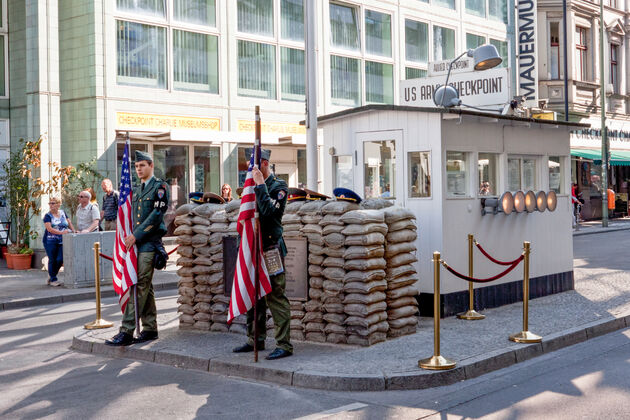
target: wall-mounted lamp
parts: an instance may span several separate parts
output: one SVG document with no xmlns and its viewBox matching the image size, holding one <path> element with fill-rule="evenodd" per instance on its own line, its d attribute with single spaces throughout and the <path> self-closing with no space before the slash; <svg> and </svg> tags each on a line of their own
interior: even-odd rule
<svg viewBox="0 0 630 420">
<path fill-rule="evenodd" d="M 525 194 L 521 191 L 517 191 L 514 195 L 514 208 L 517 213 L 522 213 L 525 209 Z"/>
<path fill-rule="evenodd" d="M 536 196 L 534 192 L 530 190 L 525 195 L 525 208 L 528 213 L 531 213 L 535 211 L 537 207 L 536 206 Z"/>
<path fill-rule="evenodd" d="M 547 209 L 552 212 L 556 210 L 557 204 L 557 196 L 555 192 L 553 191 L 549 191 L 547 195 Z"/>
<path fill-rule="evenodd" d="M 543 212 L 546 210 L 547 206 L 547 196 L 545 192 L 543 191 L 539 191 L 536 195 L 536 208 L 539 212 Z"/>
<path fill-rule="evenodd" d="M 511 214 L 514 208 L 514 200 L 512 195 L 510 192 L 506 192 L 499 198 L 486 198 L 482 199 L 482 215 L 491 214 L 497 214 L 501 212 L 507 215 Z"/>
</svg>

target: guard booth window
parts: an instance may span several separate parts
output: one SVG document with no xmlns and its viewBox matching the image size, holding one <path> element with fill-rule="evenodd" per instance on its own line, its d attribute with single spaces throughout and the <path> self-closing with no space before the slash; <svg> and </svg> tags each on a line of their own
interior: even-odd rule
<svg viewBox="0 0 630 420">
<path fill-rule="evenodd" d="M 447 195 L 451 197 L 464 197 L 468 195 L 468 191 L 467 186 L 469 177 L 468 172 L 467 153 L 463 152 L 446 151 L 446 167 Z"/>
<path fill-rule="evenodd" d="M 429 152 L 411 152 L 408 154 L 409 182 L 409 189 L 408 193 L 410 198 L 431 197 L 431 178 Z"/>
<path fill-rule="evenodd" d="M 498 155 L 491 153 L 479 153 L 478 158 L 478 173 L 479 175 L 478 196 L 495 196 L 499 193 L 497 191 L 498 185 L 497 186 L 498 175 Z"/>
<path fill-rule="evenodd" d="M 536 190 L 536 158 L 514 157 L 508 157 L 508 191 L 520 191 Z"/>
<path fill-rule="evenodd" d="M 343 155 L 341 156 L 335 156 L 333 159 L 335 180 L 334 181 L 334 186 L 342 188 L 353 189 L 354 187 L 353 169 L 353 165 L 352 156 L 348 155 Z"/>
<path fill-rule="evenodd" d="M 365 198 L 374 198 L 378 197 L 391 199 L 395 199 L 395 144 L 394 140 L 389 140 L 385 141 L 368 141 L 364 142 L 364 174 Z"/>
<path fill-rule="evenodd" d="M 549 156 L 548 163 L 549 185 L 549 189 L 557 193 L 558 194 L 562 193 L 562 172 L 561 158 L 558 156 Z"/>
</svg>

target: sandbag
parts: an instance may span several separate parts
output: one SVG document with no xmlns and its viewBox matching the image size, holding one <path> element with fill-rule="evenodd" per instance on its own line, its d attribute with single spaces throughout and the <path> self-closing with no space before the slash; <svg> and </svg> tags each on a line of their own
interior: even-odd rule
<svg viewBox="0 0 630 420">
<path fill-rule="evenodd" d="M 393 268 L 389 269 L 391 268 L 386 269 L 386 272 L 388 280 L 396 278 L 404 275 L 411 274 L 415 274 L 416 270 L 414 266 L 410 264 L 409 265 L 405 265 Z"/>
<path fill-rule="evenodd" d="M 403 220 L 399 220 L 399 221 L 388 224 L 388 228 L 389 232 L 391 232 L 408 229 L 412 230 L 416 230 L 417 228 L 416 223 L 415 225 L 414 219 L 407 219 Z"/>
<path fill-rule="evenodd" d="M 305 234 L 309 242 L 317 245 L 324 245 L 324 243 L 323 238 L 321 234 Z"/>
<path fill-rule="evenodd" d="M 215 232 L 210 235 L 208 239 L 208 243 L 211 245 L 216 245 L 222 242 L 224 234 L 219 232 Z"/>
<path fill-rule="evenodd" d="M 357 282 L 368 282 L 385 279 L 386 274 L 385 270 L 379 269 L 375 270 L 365 271 L 361 271 L 355 270 L 346 272 L 343 279 L 344 283 Z"/>
<path fill-rule="evenodd" d="M 324 331 L 327 335 L 332 334 L 344 334 L 345 336 L 346 330 L 345 326 L 342 326 L 337 324 L 331 323 L 327 323 L 325 327 L 324 326 Z"/>
<path fill-rule="evenodd" d="M 185 257 L 181 257 L 176 260 L 176 265 L 182 267 L 192 267 L 193 263 L 193 259 L 191 258 Z"/>
<path fill-rule="evenodd" d="M 192 241 L 192 235 L 179 235 L 178 237 L 177 235 L 175 242 L 180 245 L 191 245 Z"/>
<path fill-rule="evenodd" d="M 193 225 L 203 225 L 208 226 L 210 225 L 210 221 L 206 218 L 198 216 L 194 216 L 191 221 Z"/>
<path fill-rule="evenodd" d="M 184 224 L 179 226 L 173 231 L 174 236 L 185 235 L 191 235 L 193 231 L 191 226 L 189 225 Z"/>
<path fill-rule="evenodd" d="M 191 270 L 193 274 L 211 274 L 211 266 L 203 265 L 195 265 Z"/>
<path fill-rule="evenodd" d="M 416 246 L 414 242 L 403 242 L 401 243 L 394 243 L 388 244 L 385 248 L 384 254 L 385 258 L 390 258 L 399 254 L 407 252 L 416 252 L 417 250 Z"/>
<path fill-rule="evenodd" d="M 178 306 L 177 312 L 183 313 L 191 315 L 194 315 L 195 312 L 192 306 L 187 304 L 183 304 Z"/>
<path fill-rule="evenodd" d="M 329 215 L 325 215 L 319 223 L 323 227 L 332 225 L 337 226 L 345 226 L 345 224 L 339 219 L 339 215 L 335 214 L 327 214 Z"/>
<path fill-rule="evenodd" d="M 294 201 L 296 202 L 287 203 L 285 207 L 285 212 L 283 213 L 288 214 L 297 213 L 299 210 L 305 203 L 304 201 Z"/>
<path fill-rule="evenodd" d="M 325 279 L 322 277 L 310 277 L 309 282 L 309 286 L 313 288 L 317 288 L 319 289 L 323 288 L 323 283 Z"/>
<path fill-rule="evenodd" d="M 387 264 L 384 258 L 373 258 L 369 259 L 360 259 L 346 260 L 343 268 L 347 271 L 357 270 L 362 271 L 368 271 L 378 269 L 384 269 L 387 265 Z"/>
<path fill-rule="evenodd" d="M 212 295 L 198 294 L 194 296 L 194 302 L 196 303 L 201 302 L 205 302 L 209 303 L 212 302 Z"/>
<path fill-rule="evenodd" d="M 211 266 L 213 263 L 211 257 L 205 256 L 197 256 L 193 261 L 195 266 L 196 265 L 206 265 Z"/>
<path fill-rule="evenodd" d="M 416 331 L 416 325 L 408 325 L 401 328 L 390 328 L 387 333 L 387 337 L 390 338 L 395 338 L 400 337 L 406 335 L 414 334 Z"/>
<path fill-rule="evenodd" d="M 303 226 L 301 223 L 290 223 L 288 224 L 284 224 L 283 227 L 283 233 L 286 234 L 292 232 L 300 232 Z"/>
<path fill-rule="evenodd" d="M 322 265 L 323 260 L 324 262 L 324 258 L 322 255 L 318 255 L 312 254 L 309 253 L 308 258 L 308 263 L 311 264 L 318 265 Z"/>
<path fill-rule="evenodd" d="M 221 294 L 217 294 L 213 296 L 212 301 L 214 303 L 225 303 L 223 304 L 229 305 L 230 301 L 230 297 Z"/>
<path fill-rule="evenodd" d="M 347 326 L 347 333 L 361 336 L 366 337 L 378 332 L 385 333 L 389 330 L 389 325 L 387 321 L 383 321 L 373 324 L 368 327 L 358 326 Z"/>
<path fill-rule="evenodd" d="M 365 224 L 352 224 L 348 225 L 340 232 L 347 236 L 354 235 L 364 235 L 368 233 L 374 232 L 378 232 L 384 235 L 388 233 L 388 228 L 386 224 L 382 223 L 369 223 Z"/>
<path fill-rule="evenodd" d="M 417 307 L 409 305 L 407 306 L 403 306 L 398 308 L 388 309 L 387 312 L 388 316 L 388 320 L 392 320 L 414 316 L 418 311 Z"/>
<path fill-rule="evenodd" d="M 180 304 L 184 304 L 193 305 L 194 303 L 194 301 L 192 297 L 190 296 L 178 296 L 177 303 Z"/>
<path fill-rule="evenodd" d="M 192 235 L 198 234 L 209 235 L 210 235 L 209 228 L 208 230 L 209 226 L 201 225 L 194 225 L 191 227 Z"/>
<path fill-rule="evenodd" d="M 386 310 L 386 304 L 383 300 L 369 305 L 359 304 L 351 304 L 345 305 L 344 310 L 345 313 L 351 316 L 361 316 L 366 317 L 371 314 L 377 312 L 381 312 Z"/>
<path fill-rule="evenodd" d="M 203 321 L 195 321 L 194 325 L 193 326 L 194 329 L 205 331 L 209 331 L 211 327 L 211 323 Z"/>
<path fill-rule="evenodd" d="M 332 257 L 326 257 L 323 261 L 321 265 L 324 267 L 334 267 L 343 268 L 345 262 L 344 258 Z"/>
<path fill-rule="evenodd" d="M 291 310 L 290 312 L 292 321 L 293 320 L 296 319 L 300 320 L 304 318 L 305 312 L 303 311 L 297 311 Z"/>
<path fill-rule="evenodd" d="M 356 224 L 379 223 L 384 223 L 384 215 L 383 211 L 377 210 L 353 210 L 345 213 L 340 216 L 340 220 L 346 224 Z"/>
<path fill-rule="evenodd" d="M 306 224 L 300 229 L 301 233 L 306 234 L 317 234 L 321 235 L 322 233 L 322 227 L 318 224 Z"/>
<path fill-rule="evenodd" d="M 195 207 L 192 211 L 193 215 L 202 217 L 208 219 L 213 213 L 222 208 L 222 205 L 211 203 L 205 203 Z"/>
<path fill-rule="evenodd" d="M 356 259 L 362 259 L 383 257 L 385 253 L 385 248 L 381 245 L 373 245 L 369 246 L 351 246 L 345 249 L 344 253 L 343 258 L 347 260 Z"/>
<path fill-rule="evenodd" d="M 343 256 L 345 249 L 344 247 L 340 247 L 338 248 L 327 248 L 325 249 L 325 253 L 328 257 L 343 258 Z"/>
<path fill-rule="evenodd" d="M 393 268 L 405 265 L 414 263 L 418 260 L 414 253 L 408 252 L 406 253 L 402 253 L 388 259 L 387 262 L 387 268 Z"/>
<path fill-rule="evenodd" d="M 396 289 L 402 287 L 413 285 L 417 282 L 418 279 L 417 274 L 413 273 L 414 274 L 407 274 L 397 277 L 393 279 L 388 279 L 387 281 L 388 285 L 388 289 Z"/>
<path fill-rule="evenodd" d="M 327 333 L 326 336 L 326 341 L 327 343 L 338 344 L 346 344 L 347 342 L 347 338 L 345 334 L 346 333 Z"/>
<path fill-rule="evenodd" d="M 197 206 L 198 208 L 198 204 L 194 203 L 188 203 L 181 206 L 176 209 L 176 216 L 187 215 L 192 212 Z"/>
<path fill-rule="evenodd" d="M 208 243 L 208 235 L 199 233 L 196 234 L 191 237 L 191 244 L 193 247 L 197 247 L 205 245 Z"/>
<path fill-rule="evenodd" d="M 208 313 L 201 312 L 197 312 L 193 317 L 194 320 L 197 321 L 201 321 L 210 322 L 211 318 L 211 315 Z"/>
<path fill-rule="evenodd" d="M 307 323 L 308 322 L 322 322 L 323 320 L 323 316 L 322 312 L 306 312 L 302 320 L 303 324 Z"/>
<path fill-rule="evenodd" d="M 330 303 L 326 302 L 328 303 L 324 303 L 323 307 L 326 313 L 340 313 L 338 314 L 344 313 L 344 305 L 340 303 Z"/>
<path fill-rule="evenodd" d="M 411 230 L 402 230 L 391 232 L 386 235 L 387 242 L 390 243 L 411 242 L 416 240 L 417 236 L 417 232 L 415 230 Z"/>
<path fill-rule="evenodd" d="M 216 232 L 227 233 L 228 231 L 229 223 L 225 222 L 227 223 L 213 223 L 209 226 L 208 231 L 212 233 Z"/>
<path fill-rule="evenodd" d="M 343 325 L 347 317 L 345 314 L 339 313 L 327 313 L 323 315 L 323 319 L 327 322 L 336 324 Z"/>
<path fill-rule="evenodd" d="M 211 287 L 207 285 L 201 284 L 199 284 L 194 287 L 197 293 L 210 294 L 211 292 Z"/>
<path fill-rule="evenodd" d="M 363 235 L 354 235 L 345 237 L 345 246 L 359 245 L 363 246 L 374 245 L 383 245 L 385 241 L 385 237 L 382 233 L 374 232 Z"/>
<path fill-rule="evenodd" d="M 241 199 L 233 199 L 233 200 L 226 204 L 224 210 L 225 208 L 226 213 L 236 212 L 240 209 Z"/>
<path fill-rule="evenodd" d="M 193 279 L 192 277 L 182 277 L 184 278 L 179 278 L 177 283 L 178 285 L 178 287 L 187 287 L 194 288 L 197 284 Z"/>
<path fill-rule="evenodd" d="M 322 215 L 320 214 L 307 214 L 301 217 L 301 222 L 305 224 L 319 224 L 319 223 L 322 219 Z"/>
<path fill-rule="evenodd" d="M 406 326 L 413 326 L 417 325 L 417 318 L 414 316 L 409 316 L 411 317 L 407 317 L 395 319 L 390 319 L 388 322 L 390 326 L 390 328 L 402 328 Z"/>
<path fill-rule="evenodd" d="M 398 206 L 393 206 L 383 210 L 385 218 L 385 222 L 389 224 L 402 220 L 409 219 L 415 219 L 415 214 L 409 209 Z"/>
<path fill-rule="evenodd" d="M 305 309 L 307 313 L 312 312 L 317 312 L 322 310 L 322 305 L 321 301 L 317 300 L 308 300 L 305 304 Z"/>
<path fill-rule="evenodd" d="M 345 283 L 343 289 L 344 293 L 353 293 L 366 294 L 374 292 L 383 292 L 387 289 L 388 285 L 386 280 L 377 280 L 379 281 L 365 282 L 355 282 Z"/>
<path fill-rule="evenodd" d="M 336 267 L 329 267 L 324 269 L 323 269 L 321 273 L 323 277 L 327 278 L 329 280 L 334 280 L 343 281 L 346 272 L 344 269 Z"/>
<path fill-rule="evenodd" d="M 386 341 L 387 333 L 377 332 L 369 336 L 365 337 L 353 334 L 352 335 L 348 335 L 347 340 L 347 344 L 357 345 L 364 346 L 370 346 L 380 342 Z"/>
<path fill-rule="evenodd" d="M 326 325 L 322 322 L 309 322 L 304 325 L 304 331 L 308 333 L 309 332 L 323 332 Z"/>
<path fill-rule="evenodd" d="M 228 328 L 227 324 L 217 323 L 213 323 L 211 327 L 210 326 L 210 331 L 217 332 L 228 332 L 229 330 L 229 326 Z"/>
<path fill-rule="evenodd" d="M 309 276 L 314 277 L 321 277 L 322 275 L 323 268 L 319 265 L 312 264 L 308 266 L 308 272 Z"/>
<path fill-rule="evenodd" d="M 361 209 L 381 209 L 393 206 L 395 202 L 391 199 L 375 198 L 369 198 L 361 201 L 360 206 Z"/>
<path fill-rule="evenodd" d="M 329 295 L 336 295 L 340 293 L 343 289 L 343 284 L 341 281 L 325 280 L 323 283 L 323 287 L 324 291 L 328 292 Z"/>
<path fill-rule="evenodd" d="M 229 327 L 229 332 L 231 333 L 245 335 L 247 334 L 247 327 L 243 325 L 237 324 L 232 323 Z M 293 339 L 293 334 L 291 334 L 291 338 Z"/>
<path fill-rule="evenodd" d="M 357 326 L 365 328 L 369 328 L 370 325 L 376 324 L 387 319 L 387 314 L 384 310 L 379 312 L 376 312 L 366 317 L 360 316 L 348 316 L 345 321 L 346 326 Z"/>
<path fill-rule="evenodd" d="M 323 343 L 326 342 L 326 338 L 325 334 L 322 333 L 324 332 L 310 332 L 305 334 L 306 341 L 317 342 Z"/>
<path fill-rule="evenodd" d="M 182 323 L 189 324 L 193 324 L 194 322 L 194 320 L 193 315 L 187 314 L 185 314 L 181 313 L 179 319 L 181 324 Z"/>
<path fill-rule="evenodd" d="M 198 284 L 208 285 L 209 284 L 209 280 L 211 276 L 207 274 L 197 274 L 199 275 L 195 275 L 194 278 L 195 282 Z"/>
<path fill-rule="evenodd" d="M 322 289 L 310 288 L 308 292 L 308 295 L 310 299 L 320 300 L 323 294 L 323 290 Z"/>
<path fill-rule="evenodd" d="M 343 302 L 345 304 L 358 304 L 369 305 L 377 302 L 384 301 L 386 297 L 384 292 L 374 292 L 369 294 L 362 294 L 352 293 L 345 295 Z"/>
<path fill-rule="evenodd" d="M 411 296 L 405 296 L 400 298 L 387 300 L 387 306 L 388 310 L 391 309 L 399 308 L 405 306 L 417 306 L 417 301 L 415 297 Z"/>
<path fill-rule="evenodd" d="M 209 257 L 213 255 L 215 253 L 211 252 L 211 247 L 207 245 L 203 245 L 205 246 L 199 246 L 194 248 L 193 254 L 198 257 L 203 256 Z"/>
<path fill-rule="evenodd" d="M 322 255 L 324 254 L 324 250 L 322 246 L 313 244 L 308 244 L 308 249 L 309 255 L 311 254 L 318 255 Z"/>
<path fill-rule="evenodd" d="M 415 286 L 406 286 L 391 290 L 387 290 L 386 294 L 388 299 L 397 299 L 401 297 L 408 296 L 414 296 L 418 294 L 418 291 Z"/>
<path fill-rule="evenodd" d="M 229 220 L 226 211 L 222 209 L 218 210 L 212 214 L 209 218 L 210 222 L 215 223 L 224 223 L 229 222 Z"/>
<path fill-rule="evenodd" d="M 193 247 L 189 245 L 180 245 L 177 250 L 177 252 L 180 256 L 185 257 L 192 258 L 193 256 Z"/>
<path fill-rule="evenodd" d="M 227 305 L 224 303 L 215 303 L 211 305 L 211 310 L 213 314 L 221 314 L 225 313 L 228 309 L 228 305 Z"/>
<path fill-rule="evenodd" d="M 191 277 L 195 274 L 194 273 L 193 271 L 194 267 L 183 267 L 177 270 L 177 275 L 180 277 Z"/>
<path fill-rule="evenodd" d="M 350 211 L 357 210 L 360 208 L 358 204 L 352 202 L 344 201 L 329 201 L 326 205 L 322 207 L 321 211 L 323 215 L 340 215 L 346 213 Z"/>
<path fill-rule="evenodd" d="M 222 262 L 223 260 L 223 253 L 216 253 L 210 257 L 213 262 Z"/>
<path fill-rule="evenodd" d="M 330 224 L 325 226 L 324 226 L 321 233 L 325 236 L 334 233 L 340 233 L 345 229 L 344 225 L 336 225 Z"/>
<path fill-rule="evenodd" d="M 189 226 L 193 224 L 192 219 L 188 214 L 183 214 L 185 215 L 180 215 L 175 217 L 174 222 L 175 226 L 188 225 L 190 225 Z"/>
<path fill-rule="evenodd" d="M 308 202 L 304 203 L 297 212 L 300 216 L 304 216 L 308 214 L 313 214 L 320 213 L 321 215 L 321 210 L 327 203 L 326 201 L 318 200 Z"/>
<path fill-rule="evenodd" d="M 282 223 L 283 225 L 290 224 L 301 224 L 301 217 L 298 215 L 294 213 L 286 213 L 286 211 L 282 218 Z"/>
</svg>

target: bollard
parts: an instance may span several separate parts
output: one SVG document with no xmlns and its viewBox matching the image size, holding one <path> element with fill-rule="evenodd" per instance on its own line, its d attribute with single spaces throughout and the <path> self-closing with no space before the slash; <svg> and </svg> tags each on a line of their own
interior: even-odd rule
<svg viewBox="0 0 630 420">
<path fill-rule="evenodd" d="M 532 333 L 528 329 L 528 312 L 529 290 L 529 272 L 530 250 L 530 242 L 525 241 L 523 245 L 524 249 L 524 262 L 523 297 L 523 330 L 519 333 L 511 335 L 508 340 L 519 343 L 537 343 L 542 341 L 542 337 Z"/>
<path fill-rule="evenodd" d="M 113 327 L 113 323 L 106 321 L 101 318 L 101 305 L 100 282 L 100 263 L 99 259 L 100 249 L 100 242 L 95 242 L 94 247 L 95 280 L 96 308 L 96 320 L 92 322 L 85 324 L 84 327 L 86 329 L 100 329 Z"/>
<path fill-rule="evenodd" d="M 432 357 L 418 361 L 418 366 L 421 368 L 431 370 L 446 370 L 454 368 L 457 362 L 447 359 L 440 355 L 440 273 L 440 253 L 436 251 L 433 253 L 434 275 L 434 353 Z"/>
<path fill-rule="evenodd" d="M 471 320 L 480 320 L 485 318 L 485 316 L 479 313 L 474 310 L 474 287 L 473 282 L 469 282 L 469 309 L 466 313 L 457 315 L 458 319 Z M 468 234 L 468 240 L 469 262 L 469 277 L 473 277 L 473 249 L 474 237 L 472 234 Z"/>
</svg>

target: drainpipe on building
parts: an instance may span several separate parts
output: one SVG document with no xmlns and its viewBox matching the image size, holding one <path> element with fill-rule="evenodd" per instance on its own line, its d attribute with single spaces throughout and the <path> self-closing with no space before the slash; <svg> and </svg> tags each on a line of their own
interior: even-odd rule
<svg viewBox="0 0 630 420">
<path fill-rule="evenodd" d="M 318 161 L 317 138 L 317 66 L 315 29 L 316 21 L 316 0 L 305 1 L 306 32 L 305 36 L 306 42 L 306 118 L 306 132 L 307 130 L 306 150 L 307 188 L 313 191 L 318 191 Z"/>
<path fill-rule="evenodd" d="M 511 47 L 512 53 L 510 59 L 510 67 L 512 70 L 510 73 L 510 80 L 511 92 L 510 101 L 517 93 L 517 76 L 518 72 L 517 61 L 518 48 L 515 36 L 516 16 L 516 0 L 510 0 L 510 5 L 508 8 L 508 21 L 511 23 L 507 25 L 507 37 Z"/>
<path fill-rule="evenodd" d="M 601 180 L 602 184 L 602 227 L 608 227 L 608 196 L 607 192 L 608 188 L 608 168 L 609 164 L 608 155 L 608 140 L 606 124 L 606 100 L 605 79 L 604 56 L 604 29 L 605 25 L 604 14 L 603 1 L 600 1 L 600 28 L 599 51 L 600 77 L 600 102 L 602 145 L 601 147 L 602 159 Z"/>
<path fill-rule="evenodd" d="M 567 1 L 563 0 L 563 40 L 564 72 L 564 105 L 565 121 L 569 122 L 568 92 L 568 60 L 567 43 L 568 45 L 567 36 Z"/>
</svg>

